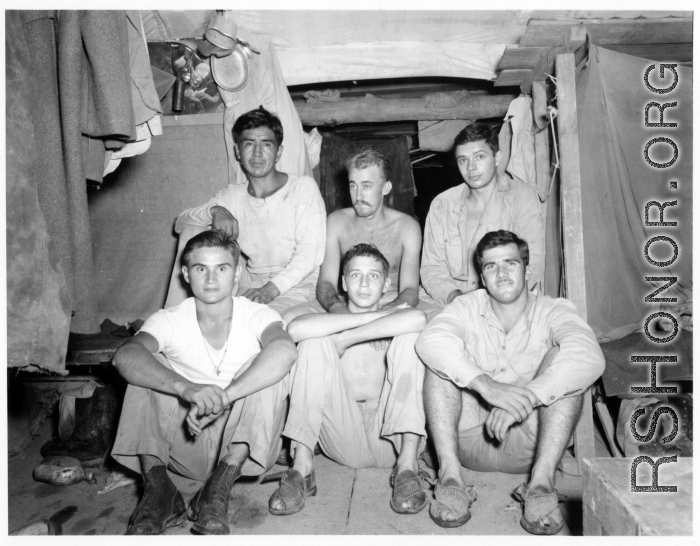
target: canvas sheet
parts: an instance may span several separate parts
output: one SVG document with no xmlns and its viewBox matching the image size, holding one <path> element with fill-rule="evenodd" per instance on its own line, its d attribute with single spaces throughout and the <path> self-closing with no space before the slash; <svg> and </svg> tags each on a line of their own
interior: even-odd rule
<svg viewBox="0 0 700 546">
<path fill-rule="evenodd" d="M 496 78 L 496 68 L 506 46 L 518 44 L 531 18 L 567 20 L 679 16 L 679 12 L 560 10 L 539 11 L 521 10 L 439 10 L 431 11 L 409 10 L 356 11 L 346 10 L 234 10 L 231 14 L 239 27 L 257 35 L 270 35 L 278 55 L 285 83 L 291 85 L 359 79 L 442 76 L 491 80 Z M 170 39 L 202 36 L 212 10 L 173 11 L 160 10 L 143 13 L 148 41 L 166 41 Z"/>
<path fill-rule="evenodd" d="M 123 160 L 119 169 L 107 177 L 101 190 L 91 189 L 88 195 L 94 259 L 95 282 L 99 320 L 111 319 L 114 323 L 124 325 L 137 319 L 145 319 L 163 306 L 176 253 L 177 238 L 173 231 L 174 220 L 183 210 L 205 202 L 225 185 L 228 179 L 228 159 L 224 143 L 222 123 L 203 125 L 164 125 L 163 135 L 154 139 L 148 153 Z M 179 119 L 194 118 L 198 116 L 183 116 Z"/>
<path fill-rule="evenodd" d="M 676 276 L 679 301 L 690 296 L 692 286 L 692 68 L 676 67 L 680 82 L 671 92 L 660 94 L 648 91 L 643 80 L 646 68 L 655 62 L 621 54 L 593 46 L 588 61 L 577 82 L 577 96 L 587 308 L 589 322 L 599 339 L 618 339 L 643 326 L 646 318 L 659 306 L 645 302 L 645 297 L 655 290 L 655 285 L 645 280 L 645 276 Z M 667 168 L 653 168 L 644 159 L 645 145 L 654 137 L 666 137 L 677 143 L 679 155 L 675 163 Z M 667 267 L 656 267 L 645 259 L 644 250 L 647 241 L 656 236 L 667 236 L 677 242 L 679 257 Z M 677 227 L 645 227 L 645 205 L 652 199 L 661 203 L 676 201 L 678 206 L 666 208 L 664 220 L 678 222 Z M 676 102 L 678 107 L 666 109 L 664 122 L 676 122 L 678 127 L 645 128 L 645 105 L 651 102 L 664 103 Z M 656 243 L 650 250 L 650 256 L 657 261 L 669 260 L 674 254 L 670 244 Z M 674 156 L 671 145 L 665 145 L 649 150 L 650 159 L 660 163 L 668 161 Z M 659 87 L 669 87 L 673 80 L 670 71 L 664 80 L 659 79 L 657 68 L 649 80 Z M 649 221 L 658 221 L 658 209 L 651 209 Z M 658 122 L 658 111 L 651 110 L 649 122 Z M 670 181 L 677 181 L 677 189 L 671 189 Z M 670 297 L 668 291 L 658 297 Z"/>
</svg>

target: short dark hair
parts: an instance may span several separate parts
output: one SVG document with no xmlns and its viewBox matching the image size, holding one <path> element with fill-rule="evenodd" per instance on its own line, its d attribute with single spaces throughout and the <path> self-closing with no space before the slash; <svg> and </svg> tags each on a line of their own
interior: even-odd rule
<svg viewBox="0 0 700 546">
<path fill-rule="evenodd" d="M 388 276 L 389 268 L 389 262 L 374 244 L 360 243 L 350 248 L 344 255 L 342 269 L 344 275 L 346 275 L 349 264 L 352 259 L 359 256 L 373 258 L 381 263 L 384 275 L 386 278 Z"/>
<path fill-rule="evenodd" d="M 235 144 L 239 142 L 242 132 L 246 130 L 262 127 L 266 127 L 273 131 L 275 135 L 276 143 L 278 147 L 282 144 L 283 138 L 283 128 L 279 117 L 267 110 L 262 105 L 257 109 L 252 110 L 242 115 L 235 121 L 232 131 Z"/>
<path fill-rule="evenodd" d="M 193 237 L 186 243 L 182 256 L 182 264 L 189 267 L 189 260 L 193 252 L 198 248 L 207 247 L 211 248 L 218 247 L 228 251 L 232 256 L 234 261 L 233 266 L 237 267 L 241 251 L 237 240 L 221 230 L 209 230 L 198 234 Z"/>
<path fill-rule="evenodd" d="M 481 272 L 483 263 L 483 255 L 485 251 L 494 248 L 505 246 L 509 244 L 516 244 L 521 258 L 525 266 L 529 265 L 529 248 L 527 242 L 512 232 L 503 230 L 489 232 L 485 234 L 476 246 L 475 255 L 475 259 L 478 270 Z"/>
<path fill-rule="evenodd" d="M 366 148 L 348 158 L 345 162 L 345 166 L 349 174 L 350 168 L 359 169 L 363 169 L 375 165 L 378 167 L 384 179 L 388 181 L 391 168 L 391 162 L 380 152 L 370 148 Z"/>
<path fill-rule="evenodd" d="M 469 125 L 457 134 L 454 140 L 453 151 L 454 152 L 458 146 L 465 144 L 484 140 L 491 149 L 494 155 L 499 151 L 499 140 L 498 135 L 493 128 L 486 124 L 477 122 Z"/>
</svg>

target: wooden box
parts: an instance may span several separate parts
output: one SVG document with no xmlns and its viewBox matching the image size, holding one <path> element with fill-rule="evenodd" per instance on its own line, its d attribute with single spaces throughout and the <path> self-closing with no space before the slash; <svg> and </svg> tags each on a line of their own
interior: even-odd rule
<svg viewBox="0 0 700 546">
<path fill-rule="evenodd" d="M 692 469 L 692 458 L 678 458 L 676 462 L 660 464 L 658 468 L 658 486 L 677 486 L 677 492 L 632 492 L 631 470 L 634 459 L 630 458 L 584 459 L 583 478 L 583 534 L 588 535 L 667 536 L 672 535 L 692 535 L 692 506 L 693 502 Z M 652 472 L 650 464 L 642 463 L 637 467 L 637 486 L 652 486 Z"/>
</svg>

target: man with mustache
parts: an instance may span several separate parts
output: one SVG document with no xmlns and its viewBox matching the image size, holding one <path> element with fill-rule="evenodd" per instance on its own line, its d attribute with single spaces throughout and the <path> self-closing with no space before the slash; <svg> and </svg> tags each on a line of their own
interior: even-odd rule
<svg viewBox="0 0 700 546">
<path fill-rule="evenodd" d="M 455 136 L 454 151 L 458 169 L 465 183 L 439 194 L 433 201 L 426 221 L 420 273 L 421 282 L 425 292 L 421 291 L 421 299 L 445 306 L 456 297 L 480 288 L 480 279 L 473 260 L 476 245 L 485 233 L 501 229 L 510 230 L 526 241 L 530 248 L 530 264 L 532 271 L 527 287 L 532 288 L 542 279 L 544 268 L 544 226 L 539 202 L 534 188 L 497 171 L 502 158 L 497 134 L 490 126 L 480 123 L 472 123 Z"/>
<path fill-rule="evenodd" d="M 288 174 L 277 170 L 276 165 L 282 154 L 283 127 L 278 117 L 261 107 L 240 116 L 233 125 L 234 151 L 247 178 L 247 184 L 229 185 L 206 204 L 183 212 L 176 220 L 175 231 L 180 233 L 180 250 L 193 235 L 210 228 L 222 230 L 237 239 L 246 261 L 242 271 L 238 295 L 257 303 L 263 303 L 280 313 L 288 308 L 313 298 L 325 244 L 326 222 L 325 205 L 315 180 L 308 176 Z M 188 296 L 180 282 L 179 268 L 175 266 L 165 307 L 176 305 Z"/>
<path fill-rule="evenodd" d="M 316 289 L 316 301 L 300 305 L 287 311 L 283 316 L 287 322 L 298 316 L 316 312 L 349 313 L 345 298 L 338 293 L 341 259 L 349 249 L 360 243 L 373 244 L 388 259 L 390 286 L 379 302 L 380 308 L 384 309 L 406 304 L 412 308 L 418 305 L 421 233 L 419 224 L 413 217 L 385 206 L 383 198 L 391 192 L 392 184 L 389 179 L 390 163 L 379 151 L 366 149 L 346 159 L 352 207 L 338 210 L 328 216 L 326 229 L 327 233 L 325 255 Z M 437 307 L 426 304 L 419 306 L 430 316 L 430 310 L 438 311 Z M 378 342 L 375 347 L 385 349 L 387 344 Z"/>
<path fill-rule="evenodd" d="M 477 244 L 475 256 L 485 290 L 477 290 L 456 298 L 423 330 L 416 343 L 416 351 L 428 368 L 424 384 L 424 406 L 430 435 L 439 459 L 438 482 L 430 512 L 431 517 L 440 527 L 458 527 L 471 519 L 470 506 L 476 499 L 474 488 L 466 486 L 460 467 L 481 472 L 530 473 L 530 481 L 513 491 L 525 506 L 521 525 L 532 534 L 556 534 L 564 527 L 554 484 L 556 469 L 571 439 L 582 405 L 582 394 L 604 372 L 605 360 L 591 328 L 578 316 L 575 306 L 566 299 L 537 295 L 526 289 L 532 274 L 527 243 L 512 232 L 500 230 L 487 233 Z"/>
</svg>

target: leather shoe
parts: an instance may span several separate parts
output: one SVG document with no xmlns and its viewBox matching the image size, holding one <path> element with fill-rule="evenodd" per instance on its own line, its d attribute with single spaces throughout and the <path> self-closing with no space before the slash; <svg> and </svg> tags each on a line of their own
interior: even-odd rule
<svg viewBox="0 0 700 546">
<path fill-rule="evenodd" d="M 190 505 L 188 512 L 190 519 L 195 520 L 192 530 L 200 534 L 219 535 L 228 535 L 230 531 L 227 514 L 228 510 L 230 493 L 234 482 L 241 474 L 240 467 L 220 462 L 214 472 L 196 495 Z"/>
<path fill-rule="evenodd" d="M 170 479 L 164 465 L 157 465 L 143 473 L 143 477 L 145 489 L 143 497 L 133 514 L 125 535 L 155 535 L 162 534 L 167 527 L 179 525 L 186 520 L 187 513 L 185 503 L 182 495 Z"/>
</svg>

